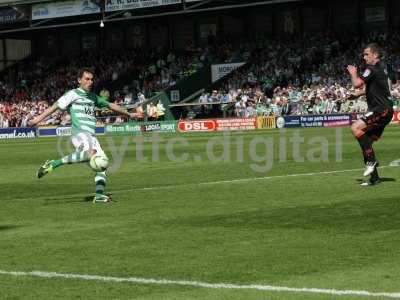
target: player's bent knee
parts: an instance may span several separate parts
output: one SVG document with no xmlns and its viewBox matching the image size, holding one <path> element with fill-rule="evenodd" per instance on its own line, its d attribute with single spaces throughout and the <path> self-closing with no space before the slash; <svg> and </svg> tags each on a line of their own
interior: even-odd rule
<svg viewBox="0 0 400 300">
<path fill-rule="evenodd" d="M 356 138 L 358 138 L 364 135 L 366 133 L 363 130 L 357 127 L 353 129 L 352 132 L 353 136 Z"/>
<path fill-rule="evenodd" d="M 87 150 L 86 152 L 89 158 L 90 158 L 94 155 L 95 155 L 97 151 L 93 149 L 91 150 Z"/>
<path fill-rule="evenodd" d="M 351 127 L 351 131 L 353 135 L 353 136 L 357 137 L 357 135 L 358 135 L 360 131 L 357 125 L 354 123 Z"/>
<path fill-rule="evenodd" d="M 351 129 L 353 136 L 357 138 L 361 136 L 365 133 L 364 130 L 366 126 L 365 123 L 360 121 L 356 121 L 356 122 L 352 124 Z"/>
</svg>

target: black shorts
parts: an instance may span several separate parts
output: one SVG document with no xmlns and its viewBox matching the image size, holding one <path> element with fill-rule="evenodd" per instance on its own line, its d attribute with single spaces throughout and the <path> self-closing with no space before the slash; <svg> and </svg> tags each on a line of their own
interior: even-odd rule
<svg viewBox="0 0 400 300">
<path fill-rule="evenodd" d="M 378 112 L 369 112 L 361 119 L 365 122 L 367 126 L 364 130 L 365 134 L 367 134 L 370 138 L 374 140 L 378 140 L 381 136 L 386 126 L 387 125 L 391 122 L 393 115 L 393 110 L 389 109 L 388 109 Z"/>
</svg>

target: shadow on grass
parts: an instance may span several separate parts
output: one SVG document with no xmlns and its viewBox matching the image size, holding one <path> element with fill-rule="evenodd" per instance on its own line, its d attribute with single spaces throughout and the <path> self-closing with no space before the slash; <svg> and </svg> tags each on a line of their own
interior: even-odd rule
<svg viewBox="0 0 400 300">
<path fill-rule="evenodd" d="M 18 228 L 16 227 L 20 227 L 22 226 L 12 225 L 6 224 L 8 225 L 0 225 L 0 231 L 11 230 Z"/>
<path fill-rule="evenodd" d="M 393 178 L 382 177 L 380 178 L 381 182 L 395 182 L 396 180 L 397 179 Z M 361 182 L 360 183 L 365 181 L 365 179 L 357 179 L 357 182 Z"/>
<path fill-rule="evenodd" d="M 245 229 L 249 230 L 256 229 L 274 230 L 281 229 L 296 229 L 311 230 L 317 232 L 327 232 L 331 233 L 336 232 L 342 234 L 367 233 L 385 231 L 400 230 L 400 202 L 399 197 L 387 198 L 366 198 L 360 195 L 357 200 L 337 203 L 329 203 L 310 206 L 302 206 L 300 202 L 298 206 L 275 209 L 262 209 L 254 211 L 245 211 L 205 216 L 200 216 L 193 215 L 186 218 L 174 219 L 163 222 L 163 225 L 202 227 L 219 227 Z"/>
<path fill-rule="evenodd" d="M 44 199 L 45 201 L 44 206 L 52 205 L 56 205 L 72 203 L 86 203 L 93 202 L 94 197 L 94 193 L 90 195 L 84 196 L 85 197 L 79 196 L 73 197 L 69 196 L 57 198 L 50 198 Z M 111 193 L 106 193 L 107 196 L 111 197 L 113 201 L 111 202 L 118 202 L 113 198 Z"/>
<path fill-rule="evenodd" d="M 82 201 L 75 201 L 78 202 L 93 202 L 94 196 L 95 195 L 88 195 L 87 197 L 86 195 Z M 107 193 L 104 195 L 106 195 L 112 199 L 112 202 L 116 202 L 113 198 L 112 194 L 111 193 Z"/>
</svg>

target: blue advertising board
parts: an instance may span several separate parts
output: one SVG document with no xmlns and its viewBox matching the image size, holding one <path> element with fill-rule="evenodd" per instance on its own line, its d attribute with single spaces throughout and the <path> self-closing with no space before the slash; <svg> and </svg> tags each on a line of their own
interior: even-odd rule
<svg viewBox="0 0 400 300">
<path fill-rule="evenodd" d="M 303 128 L 312 127 L 331 127 L 348 126 L 352 123 L 352 118 L 350 114 L 328 114 L 324 115 L 312 115 L 290 116 L 277 117 L 276 124 L 277 128 L 292 128 L 305 127 Z"/>
<path fill-rule="evenodd" d="M 300 116 L 284 116 L 282 117 L 278 117 L 276 121 L 276 127 L 279 128 L 292 128 L 301 127 L 300 120 Z"/>
<path fill-rule="evenodd" d="M 68 126 L 64 127 L 39 127 L 38 132 L 40 137 L 47 136 L 47 137 L 62 136 L 70 136 L 71 134 L 71 127 L 66 127 Z M 96 127 L 96 135 L 100 135 L 104 134 L 104 127 L 100 126 L 102 127 Z"/>
<path fill-rule="evenodd" d="M 300 116 L 300 119 L 301 127 L 334 127 L 347 126 L 351 124 L 351 115 L 349 114 L 329 114 L 325 115 L 312 115 Z"/>
<path fill-rule="evenodd" d="M 12 139 L 31 138 L 35 138 L 36 136 L 36 129 L 32 128 L 0 128 L 0 139 Z"/>
</svg>

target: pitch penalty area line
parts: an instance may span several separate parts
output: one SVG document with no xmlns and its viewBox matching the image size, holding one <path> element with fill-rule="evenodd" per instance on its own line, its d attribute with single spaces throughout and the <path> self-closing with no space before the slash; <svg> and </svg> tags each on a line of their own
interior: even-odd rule
<svg viewBox="0 0 400 300">
<path fill-rule="evenodd" d="M 219 289 L 244 290 L 251 290 L 271 292 L 303 293 L 316 294 L 322 294 L 340 296 L 352 295 L 353 296 L 376 297 L 380 297 L 396 299 L 400 299 L 400 292 L 396 292 L 392 293 L 388 292 L 372 292 L 364 290 L 345 290 L 316 288 L 308 288 L 306 287 L 300 288 L 281 286 L 254 284 L 243 285 L 228 283 L 212 283 L 196 281 L 181 280 L 159 279 L 132 277 L 118 277 L 94 275 L 73 274 L 38 271 L 25 272 L 17 271 L 10 271 L 0 270 L 0 275 L 6 276 L 23 277 L 31 277 L 53 279 L 58 278 L 72 280 L 95 281 L 107 282 L 124 283 L 157 285 L 183 286 L 196 288 Z"/>
</svg>

